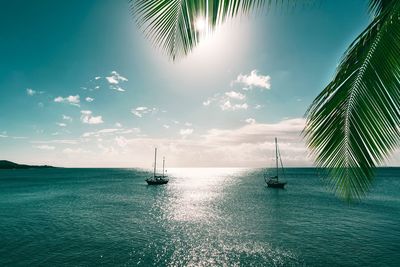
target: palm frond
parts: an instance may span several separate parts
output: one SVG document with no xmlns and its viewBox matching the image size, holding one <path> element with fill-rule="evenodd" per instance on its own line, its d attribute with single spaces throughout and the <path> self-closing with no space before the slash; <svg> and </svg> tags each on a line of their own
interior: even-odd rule
<svg viewBox="0 0 400 267">
<path fill-rule="evenodd" d="M 399 126 L 400 118 L 400 7 L 400 1 L 372 1 L 370 7 L 381 10 L 364 32 L 360 34 L 347 50 L 338 68 L 333 80 L 314 101 L 307 112 L 307 123 L 304 132 L 308 146 L 316 157 L 317 166 L 328 168 L 329 177 L 334 191 L 340 196 L 348 200 L 359 199 L 369 190 L 374 174 L 374 167 L 382 163 L 397 146 L 400 136 Z"/>
<path fill-rule="evenodd" d="M 368 6 L 369 4 L 369 12 L 375 16 L 379 15 L 384 10 L 389 6 L 390 6 L 393 1 L 394 0 L 370 0 Z"/>
<path fill-rule="evenodd" d="M 199 42 L 203 33 L 196 29 L 195 23 L 198 18 L 203 18 L 207 28 L 206 30 L 208 34 L 212 33 L 216 27 L 230 18 L 243 14 L 247 14 L 254 10 L 261 10 L 265 7 L 271 8 L 272 5 L 287 6 L 293 6 L 298 5 L 299 1 L 293 0 L 130 0 L 132 13 L 138 25 L 155 46 L 159 48 L 174 60 L 191 52 L 192 50 Z M 313 2 L 313 0 L 303 0 L 302 2 Z"/>
</svg>

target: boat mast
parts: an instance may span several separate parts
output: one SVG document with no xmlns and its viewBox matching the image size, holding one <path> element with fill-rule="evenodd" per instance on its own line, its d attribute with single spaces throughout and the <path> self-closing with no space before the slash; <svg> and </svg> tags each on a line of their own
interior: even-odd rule
<svg viewBox="0 0 400 267">
<path fill-rule="evenodd" d="M 163 157 L 163 179 L 165 177 L 164 173 L 165 165 L 165 157 Z"/>
<path fill-rule="evenodd" d="M 279 171 L 278 164 L 278 150 L 277 143 L 277 139 L 275 136 L 275 142 L 276 156 L 276 176 L 278 181 L 278 169 Z"/>
<path fill-rule="evenodd" d="M 157 148 L 155 148 L 155 154 L 154 169 L 153 178 L 155 178 L 156 174 L 156 166 L 157 152 Z"/>
</svg>

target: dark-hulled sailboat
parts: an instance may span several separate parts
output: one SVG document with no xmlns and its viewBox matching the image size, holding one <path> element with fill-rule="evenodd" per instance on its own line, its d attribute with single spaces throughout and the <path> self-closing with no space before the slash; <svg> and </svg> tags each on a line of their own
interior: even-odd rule
<svg viewBox="0 0 400 267">
<path fill-rule="evenodd" d="M 153 177 L 146 179 L 146 181 L 148 184 L 149 185 L 159 185 L 166 184 L 170 181 L 169 180 L 165 174 L 165 157 L 163 157 L 163 174 L 161 175 L 157 175 L 156 172 L 157 154 L 157 148 L 155 148 L 155 155 L 154 166 Z"/>
<path fill-rule="evenodd" d="M 284 186 L 288 183 L 281 181 L 279 181 L 279 162 L 281 163 L 282 171 L 282 175 L 283 173 L 283 165 L 277 142 L 277 138 L 275 136 L 275 151 L 276 169 L 276 176 L 270 177 L 267 181 L 267 177 L 264 177 L 265 180 L 268 186 L 268 187 L 275 188 L 279 188 L 284 189 Z"/>
</svg>

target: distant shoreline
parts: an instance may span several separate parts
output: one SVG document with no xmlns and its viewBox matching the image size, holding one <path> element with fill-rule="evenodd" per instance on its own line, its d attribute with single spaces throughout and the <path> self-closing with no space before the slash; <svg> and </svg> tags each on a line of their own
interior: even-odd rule
<svg viewBox="0 0 400 267">
<path fill-rule="evenodd" d="M 32 165 L 18 164 L 10 161 L 4 160 L 0 160 L 0 169 L 42 169 L 59 168 L 47 165 L 42 165 L 38 166 L 36 165 Z"/>
</svg>

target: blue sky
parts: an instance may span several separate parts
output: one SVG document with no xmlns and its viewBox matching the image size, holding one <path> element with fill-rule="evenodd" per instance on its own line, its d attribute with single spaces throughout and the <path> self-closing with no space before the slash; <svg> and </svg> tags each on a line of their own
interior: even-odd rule
<svg viewBox="0 0 400 267">
<path fill-rule="evenodd" d="M 366 1 L 321 1 L 319 6 L 286 12 L 274 10 L 267 14 L 236 19 L 222 26 L 214 35 L 203 42 L 189 56 L 173 63 L 147 40 L 136 26 L 130 14 L 128 2 L 123 0 L 53 1 L 49 0 L 27 1 L 16 0 L 4 3 L 0 12 L 1 35 L 0 50 L 0 158 L 26 163 L 84 167 L 151 167 L 153 147 L 158 146 L 161 153 L 166 155 L 170 166 L 251 167 L 268 165 L 272 154 L 274 136 L 279 136 L 283 157 L 289 166 L 307 166 L 312 164 L 300 135 L 304 122 L 303 116 L 309 104 L 330 80 L 345 49 L 369 22 Z"/>
</svg>

